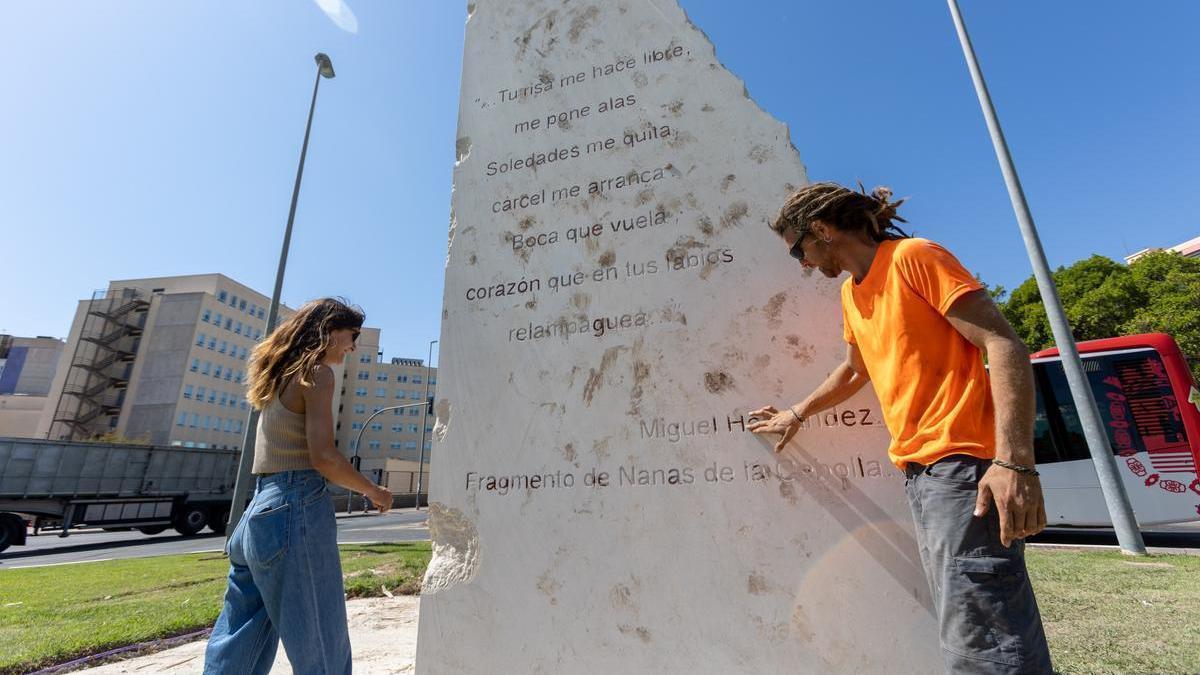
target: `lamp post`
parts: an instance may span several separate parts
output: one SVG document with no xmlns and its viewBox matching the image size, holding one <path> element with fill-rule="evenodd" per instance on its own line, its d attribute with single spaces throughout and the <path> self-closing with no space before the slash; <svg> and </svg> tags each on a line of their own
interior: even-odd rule
<svg viewBox="0 0 1200 675">
<path fill-rule="evenodd" d="M 429 399 L 430 373 L 433 345 L 439 343 L 439 340 L 432 340 L 429 344 L 429 351 L 426 364 L 425 387 L 425 400 L 426 404 L 422 417 L 422 424 L 419 461 L 417 479 L 417 492 L 415 504 L 415 510 L 420 510 L 420 498 L 423 482 L 423 467 L 425 456 L 425 447 L 427 422 L 427 418 L 429 410 Z"/>
<path fill-rule="evenodd" d="M 276 327 L 282 287 L 296 210 L 319 85 L 322 78 L 332 79 L 336 76 L 330 59 L 325 53 L 318 53 L 313 57 L 318 67 L 296 176 L 271 300 L 266 321 L 264 336 L 269 335 Z M 241 455 L 230 510 L 227 531 L 227 541 L 243 512 L 251 478 L 250 471 L 252 464 L 259 412 L 252 407 L 247 420 L 241 447 Z"/>
<path fill-rule="evenodd" d="M 375 411 L 363 422 L 363 426 L 359 429 L 352 446 L 353 450 L 353 454 L 350 461 L 357 471 L 360 465 L 359 458 L 359 450 L 361 442 L 361 437 L 371 420 L 380 414 L 387 411 L 411 408 L 421 405 L 427 405 L 424 403 L 418 404 L 406 404 L 381 408 Z M 347 504 L 347 513 L 352 512 L 351 505 L 348 497 Z M 418 471 L 418 492 L 417 497 L 419 502 L 419 477 L 420 475 Z"/>
<path fill-rule="evenodd" d="M 949 7 L 1010 197 L 1039 288 L 1072 395 L 1120 547 L 1126 553 L 1144 555 L 1146 550 L 1128 495 L 1120 478 L 1115 460 L 1085 373 L 1027 202 L 964 22 L 956 0 L 948 0 Z"/>
</svg>

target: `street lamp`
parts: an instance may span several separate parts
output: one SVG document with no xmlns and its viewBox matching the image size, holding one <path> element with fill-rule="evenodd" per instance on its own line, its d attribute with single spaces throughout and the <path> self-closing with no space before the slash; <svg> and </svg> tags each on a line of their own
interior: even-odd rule
<svg viewBox="0 0 1200 675">
<path fill-rule="evenodd" d="M 335 75 L 330 58 L 325 53 L 318 53 L 313 57 L 318 67 L 298 167 L 271 300 L 266 321 L 264 336 L 269 335 L 276 327 L 283 281 L 305 161 L 320 80 L 324 78 L 333 79 Z M 230 537 L 244 510 L 249 486 L 259 412 L 252 407 L 248 417 L 241 447 L 241 453 L 228 522 L 231 526 L 226 528 Z"/>
<path fill-rule="evenodd" d="M 964 55 L 985 119 L 1033 269 L 1055 342 L 1059 348 L 1062 363 L 1072 396 L 1120 547 L 1127 554 L 1146 555 L 1146 548 L 1128 494 L 1120 477 L 1114 456 L 1076 346 L 1069 322 L 1062 307 L 1058 292 L 1016 170 L 964 22 L 957 0 L 947 0 Z"/>
<path fill-rule="evenodd" d="M 426 438 L 427 418 L 429 410 L 429 401 L 430 371 L 433 345 L 439 343 L 439 340 L 432 340 L 429 344 L 429 351 L 426 364 L 425 387 L 425 399 L 426 405 L 423 410 L 422 419 L 421 439 L 419 461 L 417 479 L 417 491 L 415 503 L 415 510 L 420 510 L 420 497 L 422 489 L 423 466 L 425 457 L 425 444 Z"/>
<path fill-rule="evenodd" d="M 350 461 L 357 471 L 360 466 L 359 450 L 361 445 L 361 440 L 363 433 L 372 420 L 381 413 L 388 411 L 405 409 L 415 407 L 419 405 L 427 405 L 423 403 L 418 404 L 407 404 L 382 408 L 375 411 L 367 418 L 359 429 L 352 446 L 353 454 Z M 347 503 L 347 513 L 352 512 L 350 500 L 348 496 Z M 417 498 L 419 503 L 419 471 L 418 474 L 418 489 Z"/>
</svg>

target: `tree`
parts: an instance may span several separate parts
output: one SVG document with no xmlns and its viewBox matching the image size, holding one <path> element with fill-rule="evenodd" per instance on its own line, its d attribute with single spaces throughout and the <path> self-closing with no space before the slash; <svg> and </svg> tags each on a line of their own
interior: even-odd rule
<svg viewBox="0 0 1200 675">
<path fill-rule="evenodd" d="M 1087 340 L 1150 332 L 1163 332 L 1172 335 L 1188 358 L 1200 357 L 1200 259 L 1184 257 L 1176 253 L 1160 251 L 1148 254 L 1127 267 L 1097 254 L 1053 273 L 1062 303 L 1076 340 Z M 1006 301 L 1000 303 L 1001 310 L 1030 349 L 1035 351 L 1053 346 L 1054 341 L 1035 278 L 1031 276 L 1013 291 Z M 1193 371 L 1200 374 L 1200 361 L 1193 361 Z"/>
</svg>

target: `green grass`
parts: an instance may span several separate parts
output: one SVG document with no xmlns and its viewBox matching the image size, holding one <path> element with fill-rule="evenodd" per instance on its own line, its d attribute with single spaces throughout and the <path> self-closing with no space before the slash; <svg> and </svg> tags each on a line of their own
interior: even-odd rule
<svg viewBox="0 0 1200 675">
<path fill-rule="evenodd" d="M 1027 555 L 1027 563 L 1038 600 L 1056 669 L 1068 673 L 1200 673 L 1200 557 L 1177 555 L 1159 555 L 1136 559 L 1119 553 L 1030 548 Z"/>
<path fill-rule="evenodd" d="M 211 625 L 219 612 L 228 564 L 219 554 L 195 554 L 0 571 L 0 673 L 18 673 L 115 647 L 193 631 Z M 1030 549 L 1028 562 L 1057 669 L 1069 673 L 1200 672 L 1200 557 L 1176 556 L 1127 557 L 1117 553 Z M 379 596 L 384 586 L 393 594 L 416 594 L 431 552 L 428 542 L 341 546 L 346 591 L 349 597 Z"/>
<path fill-rule="evenodd" d="M 186 633 L 212 625 L 220 611 L 229 563 L 222 555 L 210 553 L 133 559 L 0 571 L 0 673 L 19 673 L 124 645 Z M 431 552 L 429 542 L 368 545 L 349 545 L 340 547 L 347 594 L 351 597 L 381 596 L 383 585 L 392 593 L 416 593 Z"/>
</svg>

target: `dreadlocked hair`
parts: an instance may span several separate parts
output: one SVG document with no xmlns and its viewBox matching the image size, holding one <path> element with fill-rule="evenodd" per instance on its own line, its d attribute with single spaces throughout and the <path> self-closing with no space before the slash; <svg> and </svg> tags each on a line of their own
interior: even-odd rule
<svg viewBox="0 0 1200 675">
<path fill-rule="evenodd" d="M 808 229 L 813 221 L 819 220 L 840 231 L 851 232 L 860 231 L 876 242 L 887 240 L 906 238 L 910 236 L 896 225 L 894 221 L 906 223 L 905 219 L 897 215 L 897 209 L 906 199 L 891 201 L 892 193 L 890 187 L 878 186 L 868 195 L 860 184 L 857 192 L 832 182 L 819 182 L 804 186 L 788 197 L 777 217 L 771 223 L 772 229 L 781 235 L 790 232 L 798 235 Z"/>
<path fill-rule="evenodd" d="M 324 357 L 329 345 L 332 332 L 339 329 L 360 329 L 366 317 L 360 308 L 350 305 L 343 299 L 323 298 L 306 303 L 292 316 L 283 322 L 254 348 L 249 362 L 247 400 L 257 409 L 262 409 L 291 377 L 298 376 L 301 386 L 312 386 L 313 369 Z"/>
</svg>

